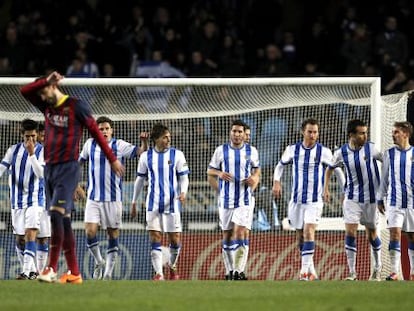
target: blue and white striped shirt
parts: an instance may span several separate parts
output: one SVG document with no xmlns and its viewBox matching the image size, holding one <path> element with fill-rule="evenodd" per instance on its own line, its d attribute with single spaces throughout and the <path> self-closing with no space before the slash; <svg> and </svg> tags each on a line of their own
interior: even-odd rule
<svg viewBox="0 0 414 311">
<path fill-rule="evenodd" d="M 249 144 L 245 144 L 240 149 L 234 148 L 228 143 L 227 143 L 217 147 L 209 164 L 209 169 L 213 169 L 229 173 L 235 178 L 231 181 L 227 181 L 219 180 L 220 202 L 220 206 L 227 208 L 236 208 L 240 206 L 249 206 L 253 204 L 252 199 L 252 189 L 242 181 L 250 176 L 253 169 L 257 169 L 260 168 L 259 158 L 257 149 Z"/>
<path fill-rule="evenodd" d="M 342 146 L 334 152 L 332 167 L 333 168 L 343 165 L 346 173 L 345 195 L 350 200 L 361 203 L 375 203 L 376 197 L 380 182 L 380 175 L 377 161 L 382 161 L 382 155 L 375 147 L 373 143 L 367 141 L 360 149 L 355 150 L 350 147 L 348 143 Z"/>
<path fill-rule="evenodd" d="M 181 212 L 181 204 L 178 198 L 181 192 L 179 180 L 179 177 L 190 173 L 185 157 L 182 151 L 181 151 L 172 147 L 163 152 L 158 152 L 153 148 L 151 148 L 140 156 L 140 158 L 137 170 L 137 175 L 148 179 L 148 191 L 146 199 L 146 207 L 147 211 L 157 211 L 160 213 L 176 213 Z"/>
<path fill-rule="evenodd" d="M 14 209 L 20 209 L 38 205 L 37 206 L 45 207 L 44 186 L 44 181 L 43 176 L 37 176 L 29 158 L 29 154 L 26 149 L 23 142 L 22 142 L 10 147 L 7 151 L 5 156 L 2 160 L 0 166 L 0 176 L 7 170 L 9 174 L 8 183 L 9 181 L 11 208 Z M 39 142 L 35 146 L 35 156 L 40 165 L 44 168 L 44 162 L 43 147 Z"/>
<path fill-rule="evenodd" d="M 86 141 L 80 154 L 79 161 L 88 161 L 89 165 L 88 170 L 88 182 L 87 195 L 88 199 L 100 202 L 122 202 L 122 179 L 113 172 L 109 161 L 95 139 L 91 138 Z M 120 160 L 123 164 L 125 159 L 129 159 L 137 157 L 137 147 L 123 140 L 113 138 L 107 143 L 118 160 Z"/>
<path fill-rule="evenodd" d="M 380 188 L 377 195 L 377 200 L 382 201 L 386 196 L 388 206 L 400 208 L 414 208 L 414 149 L 411 145 L 410 148 L 406 150 L 402 150 L 396 147 L 388 149 L 384 154 L 382 177 Z"/>
<path fill-rule="evenodd" d="M 284 166 L 292 164 L 292 189 L 291 200 L 295 203 L 323 202 L 322 194 L 323 192 L 324 174 L 324 170 L 326 166 L 331 164 L 332 158 L 332 152 L 326 147 L 317 142 L 313 147 L 309 148 L 304 147 L 302 142 L 295 143 L 297 144 L 290 145 L 286 148 L 280 160 L 275 169 L 274 176 L 274 180 L 280 181 L 283 171 Z"/>
</svg>

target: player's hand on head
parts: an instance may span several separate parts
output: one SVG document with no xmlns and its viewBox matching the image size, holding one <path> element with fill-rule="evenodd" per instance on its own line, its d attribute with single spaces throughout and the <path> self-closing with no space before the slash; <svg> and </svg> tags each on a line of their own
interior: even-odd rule
<svg viewBox="0 0 414 311">
<path fill-rule="evenodd" d="M 61 74 L 56 71 L 55 71 L 51 73 L 47 78 L 48 83 L 51 84 L 56 84 L 61 80 L 64 78 Z"/>
</svg>

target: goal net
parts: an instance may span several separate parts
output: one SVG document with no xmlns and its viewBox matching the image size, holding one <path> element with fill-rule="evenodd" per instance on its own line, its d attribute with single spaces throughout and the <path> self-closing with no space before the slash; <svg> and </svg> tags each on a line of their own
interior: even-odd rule
<svg viewBox="0 0 414 311">
<path fill-rule="evenodd" d="M 295 235 L 286 221 L 291 179 L 290 169 L 286 169 L 283 177 L 284 193 L 282 200 L 274 201 L 271 192 L 274 169 L 286 145 L 301 140 L 300 125 L 305 118 L 314 117 L 320 122 L 320 142 L 333 150 L 347 141 L 346 124 L 349 119 L 358 118 L 370 123 L 370 139 L 382 150 L 391 146 L 391 129 L 394 121 L 405 120 L 406 93 L 380 97 L 380 78 L 323 78 L 166 79 L 93 79 L 69 78 L 62 81 L 61 87 L 64 92 L 90 102 L 95 117 L 106 115 L 114 121 L 114 136 L 139 145 L 139 132 L 149 131 L 155 122 L 164 122 L 171 131 L 173 145 L 185 153 L 190 170 L 190 188 L 182 216 L 183 222 L 182 247 L 178 267 L 181 278 L 219 280 L 224 277 L 221 249 L 222 234 L 219 227 L 215 193 L 206 182 L 206 170 L 215 148 L 229 140 L 231 120 L 241 118 L 251 127 L 251 144 L 258 148 L 262 171 L 261 183 L 255 194 L 256 206 L 250 242 L 250 250 L 246 273 L 250 279 L 267 280 L 288 280 L 297 278 L 300 267 L 300 257 L 295 241 Z M 120 239 L 120 254 L 114 273 L 114 279 L 151 279 L 153 273 L 150 257 L 150 242 L 145 227 L 144 196 L 139 197 L 139 216 L 132 220 L 129 214 L 138 160 L 126 161 L 126 174 L 123 181 L 123 224 Z M 324 205 L 323 218 L 317 232 L 316 242 L 315 265 L 321 279 L 343 279 L 348 273 L 344 248 L 344 227 L 339 196 L 340 189 L 334 179 L 332 186 L 332 203 Z M 8 147 L 20 141 L 19 124 L 22 119 L 29 118 L 41 121 L 44 117 L 19 94 L 19 87 L 34 80 L 31 78 L 0 78 L 0 149 L 3 156 Z M 1 176 L 0 185 L 0 278 L 13 278 L 20 272 L 12 234 L 7 176 Z M 84 278 L 90 278 L 93 271 L 93 261 L 87 250 L 83 221 L 85 202 L 78 202 L 72 219 L 76 234 L 78 259 Z M 371 269 L 370 249 L 362 227 L 357 238 L 358 247 L 357 270 L 360 279 L 368 279 Z M 105 253 L 107 244 L 105 232 L 99 231 L 101 251 Z M 163 254 L 167 263 L 169 251 L 165 240 Z M 385 258 L 388 243 L 384 240 L 383 247 Z M 64 271 L 63 255 L 59 267 Z M 385 239 L 387 230 L 382 226 Z M 85 131 L 84 140 L 89 137 Z"/>
</svg>

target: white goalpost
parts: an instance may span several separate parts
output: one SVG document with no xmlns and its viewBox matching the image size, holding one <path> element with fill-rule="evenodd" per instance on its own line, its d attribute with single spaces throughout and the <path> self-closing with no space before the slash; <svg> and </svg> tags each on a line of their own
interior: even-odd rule
<svg viewBox="0 0 414 311">
<path fill-rule="evenodd" d="M 283 178 L 284 194 L 282 200 L 274 201 L 271 193 L 273 170 L 286 146 L 300 140 L 300 124 L 305 118 L 314 117 L 321 123 L 320 142 L 333 150 L 347 141 L 346 124 L 349 119 L 359 118 L 370 124 L 370 138 L 381 151 L 392 146 L 391 134 L 393 123 L 406 119 L 406 93 L 381 97 L 380 78 L 332 77 L 314 77 L 310 78 L 200 78 L 165 79 L 114 78 L 67 78 L 62 81 L 61 87 L 64 92 L 89 102 L 96 117 L 105 115 L 114 121 L 114 136 L 139 145 L 139 132 L 150 130 L 154 122 L 163 122 L 170 128 L 173 145 L 185 153 L 190 170 L 190 188 L 182 216 L 184 224 L 182 250 L 178 263 L 179 273 L 183 279 L 223 280 L 224 270 L 221 258 L 221 233 L 219 228 L 215 194 L 207 183 L 206 171 L 215 147 L 229 140 L 230 122 L 237 118 L 245 121 L 252 128 L 251 143 L 258 149 L 263 173 L 260 186 L 256 193 L 256 211 L 250 242 L 250 253 L 246 273 L 250 279 L 265 280 L 283 280 L 296 279 L 300 268 L 300 257 L 296 247 L 294 233 L 286 225 L 287 202 L 290 196 L 290 171 L 286 170 Z M 151 279 L 150 245 L 144 222 L 144 210 L 140 208 L 137 220 L 129 217 L 137 161 L 125 162 L 127 172 L 124 178 L 124 204 L 123 226 L 121 232 L 119 261 L 114 272 L 114 279 Z M 316 268 L 322 280 L 341 280 L 348 274 L 344 246 L 344 227 L 337 183 L 332 182 L 333 203 L 325 204 L 322 221 L 317 233 L 315 258 Z M 42 122 L 43 116 L 20 95 L 19 88 L 35 78 L 0 78 L 0 154 L 4 155 L 8 147 L 20 141 L 19 124 L 26 117 Z M 1 176 L 0 185 L 0 278 L 13 278 L 19 273 L 12 234 L 7 176 Z M 72 218 L 77 239 L 77 252 L 82 273 L 86 279 L 92 277 L 93 263 L 87 251 L 83 223 L 84 202 L 78 202 Z M 371 269 L 370 248 L 361 229 L 357 239 L 358 245 L 357 269 L 360 279 L 368 279 Z M 384 258 L 387 257 L 387 230 L 382 227 Z M 107 245 L 103 231 L 99 236 L 102 248 Z M 84 140 L 89 137 L 85 131 Z"/>
</svg>

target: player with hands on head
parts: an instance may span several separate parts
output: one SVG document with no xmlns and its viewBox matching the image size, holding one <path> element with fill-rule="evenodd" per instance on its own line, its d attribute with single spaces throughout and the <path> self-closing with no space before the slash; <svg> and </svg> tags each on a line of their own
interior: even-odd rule
<svg viewBox="0 0 414 311">
<path fill-rule="evenodd" d="M 46 76 L 39 78 L 21 88 L 21 94 L 45 115 L 45 135 L 44 156 L 46 165 L 44 170 L 46 195 L 46 203 L 51 219 L 51 234 L 49 258 L 47 267 L 38 276 L 39 280 L 45 282 L 57 282 L 58 260 L 63 249 L 66 260 L 68 271 L 59 278 L 59 282 L 78 284 L 83 283 L 76 256 L 75 239 L 71 224 L 71 213 L 74 205 L 73 197 L 79 181 L 80 169 L 78 161 L 79 153 L 79 144 L 83 133 L 83 129 L 86 128 L 99 145 L 110 162 L 115 175 L 122 176 L 125 170 L 122 164 L 113 153 L 99 129 L 92 115 L 90 105 L 84 101 L 63 93 L 57 86 L 64 77 L 55 71 Z"/>
</svg>

